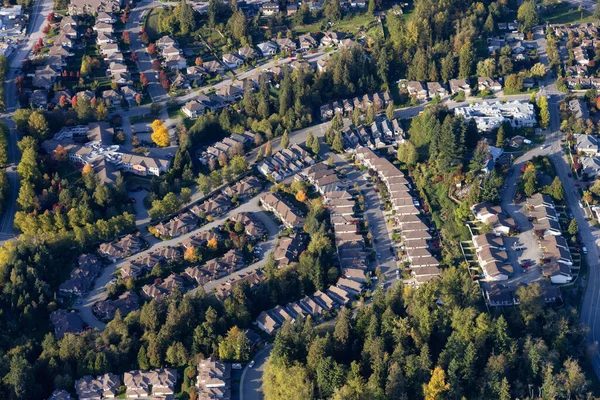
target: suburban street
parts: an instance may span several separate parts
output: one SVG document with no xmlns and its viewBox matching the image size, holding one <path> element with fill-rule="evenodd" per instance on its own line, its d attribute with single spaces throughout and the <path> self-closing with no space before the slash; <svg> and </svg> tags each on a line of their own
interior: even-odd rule
<svg viewBox="0 0 600 400">
<path fill-rule="evenodd" d="M 251 369 L 247 364 L 244 368 L 241 378 L 239 396 L 240 400 L 256 400 L 264 398 L 262 391 L 262 378 L 265 366 L 273 346 L 268 343 L 265 347 L 257 352 L 253 359 L 255 363 Z"/>
<path fill-rule="evenodd" d="M 220 284 L 241 273 L 245 273 L 253 271 L 261 267 L 266 263 L 268 255 L 274 248 L 277 235 L 279 231 L 274 221 L 262 211 L 258 203 L 259 194 L 249 201 L 230 211 L 221 217 L 203 226 L 188 233 L 173 239 L 162 241 L 154 238 L 153 242 L 148 249 L 112 264 L 104 268 L 100 276 L 95 280 L 94 288 L 83 296 L 76 300 L 73 308 L 79 311 L 80 315 L 85 323 L 92 327 L 100 330 L 104 329 L 105 324 L 97 319 L 92 312 L 92 308 L 94 304 L 107 298 L 107 288 L 113 278 L 115 273 L 120 266 L 128 261 L 159 250 L 162 248 L 179 246 L 180 243 L 189 237 L 196 235 L 200 232 L 210 230 L 224 224 L 227 219 L 233 215 L 243 212 L 254 212 L 257 217 L 265 224 L 269 233 L 269 237 L 267 242 L 261 243 L 264 253 L 261 260 L 236 272 L 236 273 L 208 283 L 204 287 L 205 291 L 209 293 Z"/>
</svg>

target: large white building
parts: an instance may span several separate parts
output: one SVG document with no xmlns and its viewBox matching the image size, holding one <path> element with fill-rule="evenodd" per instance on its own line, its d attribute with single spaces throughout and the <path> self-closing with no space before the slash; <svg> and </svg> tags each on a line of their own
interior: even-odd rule
<svg viewBox="0 0 600 400">
<path fill-rule="evenodd" d="M 498 127 L 505 121 L 509 122 L 513 128 L 528 127 L 533 127 L 537 124 L 533 103 L 516 101 L 505 103 L 497 102 L 491 103 L 485 102 L 477 104 L 473 104 L 463 107 L 458 107 L 454 109 L 455 115 L 462 116 L 466 119 L 474 119 L 479 131 L 490 131 Z"/>
</svg>

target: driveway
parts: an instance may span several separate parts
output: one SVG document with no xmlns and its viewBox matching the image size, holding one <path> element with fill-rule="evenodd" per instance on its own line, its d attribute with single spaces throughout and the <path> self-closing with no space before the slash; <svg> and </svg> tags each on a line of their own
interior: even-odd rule
<svg viewBox="0 0 600 400">
<path fill-rule="evenodd" d="M 262 378 L 267 360 L 268 360 L 272 349 L 272 344 L 268 344 L 255 355 L 253 359 L 255 363 L 252 369 L 246 365 L 242 374 L 240 385 L 240 400 L 261 400 L 265 397 L 262 391 Z"/>
</svg>

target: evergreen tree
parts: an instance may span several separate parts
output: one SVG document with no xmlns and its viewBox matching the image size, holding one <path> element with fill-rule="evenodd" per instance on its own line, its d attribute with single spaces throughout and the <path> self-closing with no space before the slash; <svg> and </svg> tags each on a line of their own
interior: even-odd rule
<svg viewBox="0 0 600 400">
<path fill-rule="evenodd" d="M 285 130 L 281 139 L 280 145 L 281 143 L 282 148 L 286 149 L 289 147 L 290 141 L 289 137 L 288 132 L 289 131 Z"/>
</svg>

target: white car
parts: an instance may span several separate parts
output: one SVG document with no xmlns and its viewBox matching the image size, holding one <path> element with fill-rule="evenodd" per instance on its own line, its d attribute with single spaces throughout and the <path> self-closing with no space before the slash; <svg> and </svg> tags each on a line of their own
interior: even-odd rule
<svg viewBox="0 0 600 400">
<path fill-rule="evenodd" d="M 588 252 L 586 247 L 584 246 L 583 245 L 582 250 L 582 251 L 585 256 Z"/>
<path fill-rule="evenodd" d="M 255 366 L 255 362 L 253 359 L 248 365 L 249 368 L 253 368 L 254 364 Z"/>
</svg>

